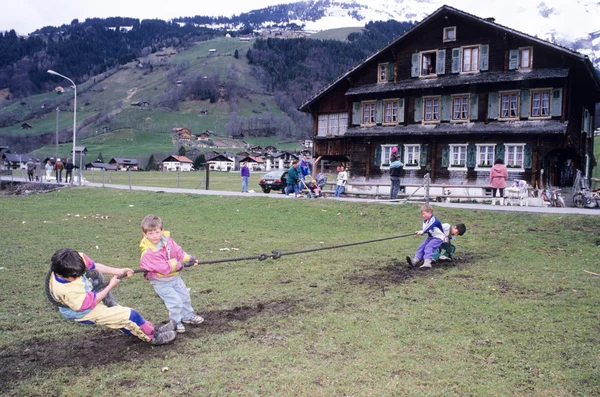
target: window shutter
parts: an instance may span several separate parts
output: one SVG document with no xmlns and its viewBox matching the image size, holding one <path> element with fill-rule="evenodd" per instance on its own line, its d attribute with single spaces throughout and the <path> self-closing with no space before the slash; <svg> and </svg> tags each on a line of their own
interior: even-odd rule
<svg viewBox="0 0 600 397">
<path fill-rule="evenodd" d="M 388 82 L 394 82 L 394 63 L 390 62 L 389 64 L 388 62 L 388 67 L 387 72 Z"/>
<path fill-rule="evenodd" d="M 452 100 L 450 95 L 442 95 L 441 98 L 441 120 L 444 121 L 450 121 L 451 118 Z"/>
<path fill-rule="evenodd" d="M 452 67 L 452 73 L 460 73 L 461 67 L 461 49 L 459 48 L 456 48 L 452 49 L 452 64 L 451 69 Z"/>
<path fill-rule="evenodd" d="M 531 144 L 526 144 L 524 148 L 524 168 L 527 169 L 531 169 L 532 167 L 533 153 L 533 145 Z"/>
<path fill-rule="evenodd" d="M 377 100 L 376 105 L 376 114 L 375 116 L 376 124 L 381 125 L 383 121 L 383 101 L 381 100 Z"/>
<path fill-rule="evenodd" d="M 436 74 L 441 75 L 441 74 L 445 74 L 445 67 L 446 51 L 447 50 L 443 49 L 437 51 L 436 68 Z"/>
<path fill-rule="evenodd" d="M 467 168 L 475 168 L 476 166 L 476 160 L 477 154 L 476 156 L 477 149 L 476 145 L 471 143 L 472 144 L 468 144 L 467 149 L 467 160 L 466 158 L 467 164 Z"/>
<path fill-rule="evenodd" d="M 426 166 L 427 164 L 427 156 L 428 144 L 422 144 L 420 150 L 420 158 L 419 165 L 422 166 Z"/>
<path fill-rule="evenodd" d="M 497 92 L 489 92 L 488 95 L 488 118 L 491 119 L 497 119 L 499 115 L 499 93 Z"/>
<path fill-rule="evenodd" d="M 352 119 L 352 125 L 360 125 L 362 120 L 362 103 L 360 102 L 353 102 Z"/>
<path fill-rule="evenodd" d="M 551 116 L 561 116 L 562 114 L 562 88 L 556 88 L 552 90 L 551 107 Z"/>
<path fill-rule="evenodd" d="M 404 98 L 400 98 L 398 102 L 398 121 L 399 123 L 403 123 L 404 121 L 405 103 L 405 99 Z"/>
<path fill-rule="evenodd" d="M 377 167 L 381 166 L 381 158 L 382 148 L 381 146 L 377 146 L 375 151 L 374 164 Z"/>
<path fill-rule="evenodd" d="M 414 105 L 415 106 L 414 113 L 414 121 L 417 122 L 421 122 L 423 118 L 423 98 L 421 97 L 417 97 L 419 98 L 415 98 Z"/>
<path fill-rule="evenodd" d="M 404 155 L 405 150 L 404 149 L 404 145 L 398 145 L 398 152 L 400 161 L 403 163 L 405 162 Z"/>
<path fill-rule="evenodd" d="M 495 148 L 495 159 L 499 159 L 498 158 L 505 160 L 505 148 L 504 144 L 497 144 Z"/>
<path fill-rule="evenodd" d="M 530 113 L 530 91 L 525 89 L 520 91 L 520 102 L 519 107 L 520 105 L 520 117 L 524 117 L 525 118 L 529 117 Z"/>
<path fill-rule="evenodd" d="M 449 149 L 449 145 L 446 145 L 442 146 L 442 155 L 441 166 L 446 168 L 449 167 L 449 154 L 450 150 Z"/>
<path fill-rule="evenodd" d="M 519 63 L 519 50 L 517 49 L 513 49 L 509 51 L 509 70 L 514 70 L 518 69 Z"/>
<path fill-rule="evenodd" d="M 478 118 L 478 94 L 472 93 L 470 95 L 470 102 L 469 119 L 471 120 L 475 120 L 475 122 Z"/>
<path fill-rule="evenodd" d="M 487 71 L 489 67 L 489 45 L 485 44 L 486 45 L 480 45 L 480 57 L 479 62 L 481 72 L 482 71 Z"/>
<path fill-rule="evenodd" d="M 417 77 L 419 76 L 420 62 L 420 54 L 418 53 L 414 53 L 412 54 L 411 65 L 411 77 Z"/>
</svg>

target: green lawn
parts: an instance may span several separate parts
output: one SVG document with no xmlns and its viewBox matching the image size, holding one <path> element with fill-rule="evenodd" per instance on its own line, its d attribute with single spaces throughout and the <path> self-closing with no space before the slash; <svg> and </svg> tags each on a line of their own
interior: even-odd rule
<svg viewBox="0 0 600 397">
<path fill-rule="evenodd" d="M 600 365 L 598 361 L 600 281 L 582 270 L 600 272 L 597 259 L 598 217 L 495 212 L 439 208 L 435 214 L 445 222 L 465 222 L 469 231 L 457 240 L 457 261 L 425 273 L 406 268 L 403 257 L 413 253 L 422 240 L 421 236 L 261 261 L 247 261 L 201 266 L 184 272 L 183 277 L 191 291 L 194 307 L 206 320 L 205 325 L 189 329 L 170 346 L 153 347 L 111 330 L 68 323 L 47 303 L 42 286 L 49 259 L 55 250 L 67 246 L 86 252 L 98 262 L 120 267 L 135 267 L 139 260 L 140 220 L 149 213 L 158 213 L 180 246 L 206 260 L 327 246 L 413 232 L 421 223 L 418 207 L 339 202 L 334 200 L 275 200 L 262 197 L 221 197 L 121 191 L 83 187 L 36 195 L 0 197 L 6 246 L 0 252 L 0 388 L 6 396 L 66 395 L 175 396 L 216 395 L 315 396 L 594 396 L 600 389 Z M 146 280 L 139 276 L 120 282 L 116 297 L 156 323 L 167 320 L 167 311 Z"/>
<path fill-rule="evenodd" d="M 309 38 L 325 40 L 334 40 L 345 41 L 351 33 L 356 33 L 361 32 L 365 29 L 361 27 L 348 27 L 344 28 L 329 29 L 319 32 L 309 36 Z"/>
</svg>

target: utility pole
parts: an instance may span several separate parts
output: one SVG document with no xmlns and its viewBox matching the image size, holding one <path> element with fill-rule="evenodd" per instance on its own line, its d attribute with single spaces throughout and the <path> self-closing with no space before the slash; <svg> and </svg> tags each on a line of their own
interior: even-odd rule
<svg viewBox="0 0 600 397">
<path fill-rule="evenodd" d="M 58 153 L 59 135 L 59 125 L 58 127 L 59 119 L 59 114 L 60 110 L 57 106 L 56 111 L 56 129 L 55 148 L 55 158 L 58 158 Z"/>
</svg>

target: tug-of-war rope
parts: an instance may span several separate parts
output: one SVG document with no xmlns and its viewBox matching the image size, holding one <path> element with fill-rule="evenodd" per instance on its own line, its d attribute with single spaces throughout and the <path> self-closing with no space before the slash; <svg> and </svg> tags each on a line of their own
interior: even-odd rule
<svg viewBox="0 0 600 397">
<path fill-rule="evenodd" d="M 415 233 L 409 233 L 400 235 L 375 239 L 350 243 L 323 247 L 320 247 L 288 252 L 275 250 L 268 254 L 263 253 L 258 255 L 241 257 L 227 258 L 214 260 L 198 261 L 198 265 L 204 265 L 254 260 L 263 261 L 270 258 L 274 259 L 278 259 L 284 256 L 295 255 L 313 252 L 336 249 L 372 243 L 395 239 L 412 236 L 415 236 Z M 45 278 L 45 291 L 49 301 L 54 305 L 58 307 L 66 307 L 56 300 L 51 293 L 49 285 L 52 272 L 49 268 Z M 194 257 L 192 260 L 184 264 L 184 269 L 188 269 L 196 264 Z M 140 268 L 133 270 L 133 273 L 145 273 L 148 271 Z M 126 277 L 126 271 L 122 274 L 116 277 L 120 279 Z"/>
</svg>

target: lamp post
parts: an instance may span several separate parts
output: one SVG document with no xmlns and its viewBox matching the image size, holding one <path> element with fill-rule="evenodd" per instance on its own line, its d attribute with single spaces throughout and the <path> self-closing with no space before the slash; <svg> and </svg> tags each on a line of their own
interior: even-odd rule
<svg viewBox="0 0 600 397">
<path fill-rule="evenodd" d="M 70 81 L 74 89 L 74 110 L 73 133 L 73 151 L 72 155 L 73 157 L 73 161 L 76 165 L 76 110 L 77 106 L 76 105 L 77 89 L 76 85 L 73 80 L 63 75 L 52 70 L 48 70 L 47 72 L 52 75 L 56 75 Z M 79 184 L 81 187 L 81 177 L 79 177 Z"/>
</svg>

